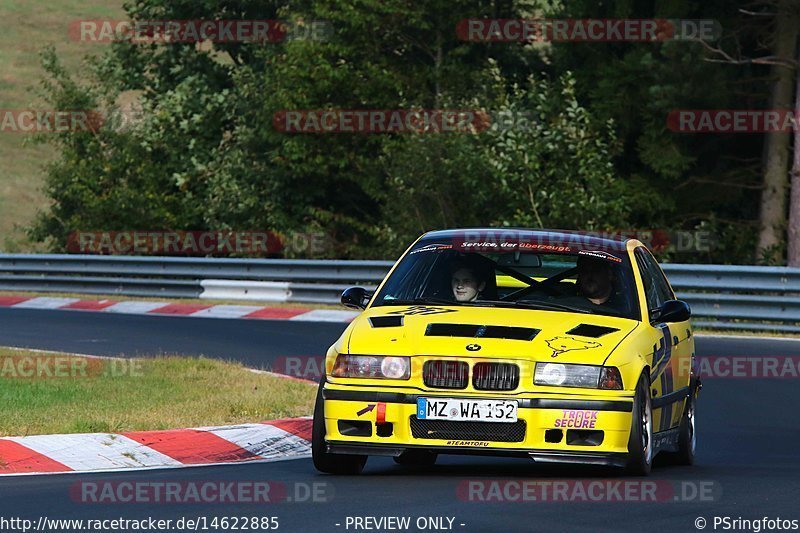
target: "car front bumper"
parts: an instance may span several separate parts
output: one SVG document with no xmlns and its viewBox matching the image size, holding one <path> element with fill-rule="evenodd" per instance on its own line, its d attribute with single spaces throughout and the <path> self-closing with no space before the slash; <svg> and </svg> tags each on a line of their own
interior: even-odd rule
<svg viewBox="0 0 800 533">
<path fill-rule="evenodd" d="M 622 465 L 627 453 L 632 414 L 633 398 L 629 396 L 595 396 L 584 394 L 506 396 L 486 394 L 482 395 L 434 392 L 393 392 L 358 389 L 351 387 L 333 387 L 329 383 L 323 390 L 327 447 L 331 453 L 396 456 L 409 449 L 423 449 L 446 454 L 469 454 L 529 457 L 535 461 L 609 465 Z M 416 419 L 417 397 L 433 398 L 516 399 L 518 403 L 518 421 L 516 425 L 487 422 L 459 422 L 421 421 Z"/>
</svg>

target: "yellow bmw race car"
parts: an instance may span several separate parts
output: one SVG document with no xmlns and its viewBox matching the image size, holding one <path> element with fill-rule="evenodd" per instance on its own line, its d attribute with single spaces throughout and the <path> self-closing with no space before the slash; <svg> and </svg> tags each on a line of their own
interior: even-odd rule
<svg viewBox="0 0 800 533">
<path fill-rule="evenodd" d="M 429 232 L 420 238 L 400 258 L 373 294 L 357 286 L 342 293 L 342 304 L 363 310 L 329 349 L 314 411 L 312 453 L 315 467 L 324 473 L 353 474 L 362 470 L 369 455 L 393 456 L 399 464 L 421 467 L 434 464 L 438 454 L 480 454 L 525 457 L 545 464 L 554 462 L 620 466 L 637 476 L 649 474 L 655 454 L 666 451 L 677 464 L 692 464 L 696 450 L 695 403 L 701 385 L 694 372 L 694 344 L 688 305 L 676 297 L 659 265 L 641 241 L 604 239 L 579 233 L 538 230 L 472 229 Z"/>
</svg>

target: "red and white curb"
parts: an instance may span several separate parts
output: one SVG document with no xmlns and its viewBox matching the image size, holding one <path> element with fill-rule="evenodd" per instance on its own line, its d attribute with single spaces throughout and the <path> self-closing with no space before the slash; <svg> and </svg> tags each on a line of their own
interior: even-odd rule
<svg viewBox="0 0 800 533">
<path fill-rule="evenodd" d="M 119 434 L 102 433 L 28 436 L 0 438 L 0 475 L 46 474 L 80 472 L 106 472 L 252 462 L 276 461 L 310 457 L 312 421 L 309 417 L 227 426 L 155 431 L 130 432 Z"/>
<path fill-rule="evenodd" d="M 175 316 L 209 318 L 236 319 L 286 320 L 316 322 L 350 322 L 358 313 L 354 311 L 281 307 L 269 307 L 242 305 L 220 305 L 154 302 L 150 301 L 86 300 L 74 298 L 49 297 L 0 296 L 0 307 L 20 309 L 40 309 L 144 315 Z"/>
</svg>

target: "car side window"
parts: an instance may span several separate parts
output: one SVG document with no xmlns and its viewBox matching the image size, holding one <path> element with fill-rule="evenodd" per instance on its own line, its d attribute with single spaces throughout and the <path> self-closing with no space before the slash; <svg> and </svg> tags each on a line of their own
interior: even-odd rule
<svg viewBox="0 0 800 533">
<path fill-rule="evenodd" d="M 675 297 L 662 271 L 653 257 L 646 249 L 640 247 L 635 250 L 636 260 L 641 273 L 645 290 L 649 311 L 660 309 L 667 300 L 675 299 Z"/>
<path fill-rule="evenodd" d="M 672 291 L 666 278 L 658 264 L 651 254 L 645 250 L 642 250 L 642 253 L 646 267 L 649 271 L 655 285 L 661 304 L 668 300 L 675 299 L 675 295 Z"/>
<path fill-rule="evenodd" d="M 639 249 L 637 249 L 635 254 L 636 258 L 636 262 L 641 276 L 647 304 L 648 311 L 651 312 L 661 306 L 663 302 L 659 303 L 659 295 L 651 273 L 647 267 L 644 258 Z"/>
</svg>

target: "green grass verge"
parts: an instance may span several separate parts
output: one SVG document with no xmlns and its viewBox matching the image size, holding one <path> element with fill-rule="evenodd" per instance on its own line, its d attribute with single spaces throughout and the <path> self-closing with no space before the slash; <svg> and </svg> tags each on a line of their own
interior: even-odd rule
<svg viewBox="0 0 800 533">
<path fill-rule="evenodd" d="M 138 430 L 152 430 L 255 422 L 284 417 L 309 416 L 312 412 L 316 388 L 307 383 L 254 372 L 239 364 L 212 359 L 171 356 L 130 360 L 108 360 L 0 347 L 0 436 L 19 436 L 38 434 L 100 432 L 120 432 Z"/>
</svg>

